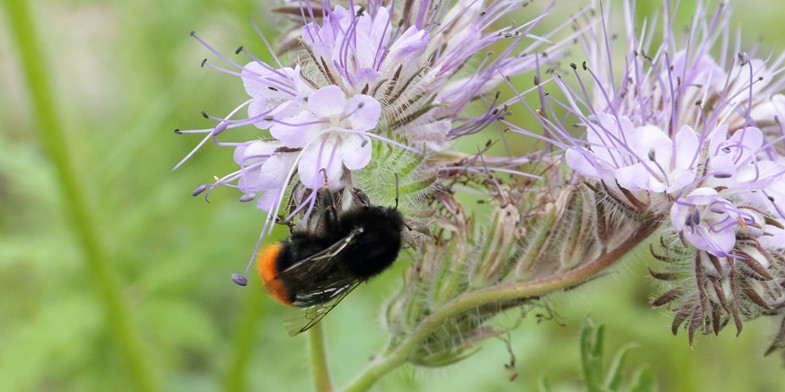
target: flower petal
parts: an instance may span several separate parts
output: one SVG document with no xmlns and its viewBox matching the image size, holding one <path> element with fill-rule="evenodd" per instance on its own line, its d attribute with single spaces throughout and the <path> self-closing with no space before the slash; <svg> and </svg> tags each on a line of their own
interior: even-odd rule
<svg viewBox="0 0 785 392">
<path fill-rule="evenodd" d="M 270 132 L 273 137 L 281 141 L 285 146 L 295 148 L 301 148 L 307 146 L 322 134 L 324 126 L 323 121 L 312 114 L 307 112 L 302 112 L 294 116 L 286 118 L 276 123 L 270 128 Z"/>
<path fill-rule="evenodd" d="M 343 163 L 336 145 L 336 141 L 334 137 L 327 137 L 305 148 L 302 152 L 298 168 L 300 180 L 305 186 L 311 189 L 317 189 L 324 184 L 324 177 L 320 170 L 325 169 L 329 186 L 331 190 L 339 190 L 343 185 L 342 179 L 343 175 Z"/>
<path fill-rule="evenodd" d="M 357 170 L 363 168 L 370 162 L 372 151 L 371 141 L 358 135 L 350 135 L 344 137 L 340 145 L 339 152 L 343 159 L 343 163 L 346 168 L 350 170 Z"/>
<path fill-rule="evenodd" d="M 342 89 L 335 85 L 329 85 L 314 92 L 309 98 L 306 106 L 309 111 L 319 118 L 329 118 L 343 113 L 346 101 L 346 96 Z"/>
<path fill-rule="evenodd" d="M 350 98 L 345 105 L 345 112 L 352 113 L 348 119 L 351 125 L 352 130 L 357 131 L 367 131 L 375 128 L 378 124 L 381 113 L 381 105 L 376 99 L 367 95 L 359 94 Z"/>
</svg>

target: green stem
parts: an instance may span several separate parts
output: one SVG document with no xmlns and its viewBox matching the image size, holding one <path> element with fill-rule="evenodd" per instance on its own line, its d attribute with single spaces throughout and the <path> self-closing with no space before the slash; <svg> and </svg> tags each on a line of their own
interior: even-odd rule
<svg viewBox="0 0 785 392">
<path fill-rule="evenodd" d="M 316 392 L 331 392 L 334 390 L 329 372 L 326 354 L 322 323 L 318 323 L 309 330 L 309 346 L 312 375 Z"/>
<path fill-rule="evenodd" d="M 265 302 L 264 297 L 258 288 L 245 287 L 247 294 L 241 318 L 234 334 L 235 337 L 233 345 L 232 352 L 225 378 L 224 386 L 224 390 L 228 392 L 238 392 L 248 390 L 245 384 L 248 367 L 255 346 L 254 341 L 257 335 L 259 323 Z"/>
<path fill-rule="evenodd" d="M 378 357 L 372 362 L 345 388 L 343 392 L 353 392 L 366 391 L 382 376 L 406 362 L 422 341 L 428 338 L 434 330 L 444 323 L 448 318 L 485 304 L 519 299 L 540 297 L 557 291 L 574 287 L 598 274 L 618 261 L 655 231 L 658 225 L 657 219 L 643 223 L 641 228 L 612 250 L 601 255 L 580 267 L 562 274 L 536 281 L 506 283 L 462 294 L 452 299 L 426 318 L 394 349 Z"/>
<path fill-rule="evenodd" d="M 145 391 L 153 391 L 160 390 L 157 380 L 143 353 L 142 341 L 136 332 L 125 301 L 108 262 L 107 254 L 99 240 L 90 211 L 84 198 L 67 149 L 66 138 L 61 127 L 62 122 L 58 115 L 48 78 L 49 73 L 43 65 L 55 63 L 43 56 L 37 40 L 35 27 L 26 0 L 4 0 L 10 35 L 18 53 L 31 100 L 31 110 L 34 114 L 35 127 L 40 133 L 40 140 L 51 160 L 61 189 L 67 216 L 83 251 L 86 267 L 97 290 L 99 300 L 103 302 L 104 310 L 109 328 L 131 375 L 136 390 Z"/>
</svg>

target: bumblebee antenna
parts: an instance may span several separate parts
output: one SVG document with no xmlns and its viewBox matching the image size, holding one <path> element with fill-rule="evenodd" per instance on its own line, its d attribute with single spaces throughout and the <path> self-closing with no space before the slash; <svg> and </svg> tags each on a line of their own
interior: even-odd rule
<svg viewBox="0 0 785 392">
<path fill-rule="evenodd" d="M 395 192 L 396 190 L 395 197 L 395 205 L 394 210 L 397 210 L 399 201 L 399 178 L 397 173 L 395 173 Z"/>
</svg>

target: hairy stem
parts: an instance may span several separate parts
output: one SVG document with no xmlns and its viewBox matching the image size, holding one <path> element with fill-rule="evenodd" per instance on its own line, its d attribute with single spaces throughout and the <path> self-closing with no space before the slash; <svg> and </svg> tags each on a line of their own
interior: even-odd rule
<svg viewBox="0 0 785 392">
<path fill-rule="evenodd" d="M 385 354 L 378 357 L 363 370 L 358 375 L 343 391 L 356 392 L 368 390 L 380 378 L 390 371 L 405 363 L 410 356 L 424 340 L 449 318 L 485 304 L 520 299 L 540 297 L 561 290 L 572 288 L 592 278 L 621 259 L 656 230 L 659 222 L 655 218 L 642 223 L 639 229 L 616 247 L 580 267 L 558 275 L 535 281 L 506 283 L 462 294 L 451 300 L 422 320 L 415 330 L 391 350 L 384 350 Z"/>
<path fill-rule="evenodd" d="M 106 251 L 97 233 L 92 215 L 83 196 L 82 187 L 73 167 L 66 141 L 67 137 L 63 131 L 48 77 L 50 72 L 44 69 L 45 65 L 55 63 L 43 56 L 37 38 L 34 23 L 25 0 L 4 0 L 9 33 L 18 53 L 30 97 L 35 127 L 40 133 L 40 141 L 51 159 L 62 194 L 68 219 L 84 254 L 85 267 L 96 287 L 98 300 L 102 302 L 107 323 L 131 376 L 135 391 L 160 391 L 158 382 L 144 354 L 144 347 L 129 313 L 127 304 L 109 264 Z"/>
</svg>

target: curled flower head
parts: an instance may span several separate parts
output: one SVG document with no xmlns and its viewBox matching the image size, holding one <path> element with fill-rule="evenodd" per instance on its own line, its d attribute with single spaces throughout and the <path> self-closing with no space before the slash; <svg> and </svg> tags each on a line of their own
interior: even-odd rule
<svg viewBox="0 0 785 392">
<path fill-rule="evenodd" d="M 586 184 L 608 203 L 605 214 L 636 220 L 647 218 L 657 222 L 660 247 L 652 247 L 652 256 L 667 263 L 663 271 L 652 270 L 652 276 L 664 282 L 665 292 L 653 301 L 656 306 L 672 305 L 676 310 L 673 329 L 687 322 L 691 343 L 696 330 L 717 333 L 731 318 L 740 330 L 742 319 L 756 317 L 763 310 L 782 309 L 783 289 L 782 246 L 772 239 L 782 238 L 785 219 L 781 205 L 781 178 L 785 172 L 785 151 L 781 120 L 785 102 L 781 95 L 785 82 L 781 76 L 785 55 L 757 58 L 757 48 L 730 48 L 727 4 L 720 4 L 712 12 L 700 1 L 683 38 L 678 37 L 671 8 L 666 2 L 662 43 L 653 39 L 651 26 L 643 29 L 636 23 L 634 2 L 625 2 L 625 31 L 617 35 L 606 22 L 613 19 L 606 7 L 585 28 L 587 39 L 581 40 L 587 57 L 572 64 L 566 73 L 556 73 L 552 79 L 539 83 L 541 106 L 533 110 L 547 134 L 546 140 L 565 151 L 565 161 L 574 174 L 573 181 Z M 564 112 L 583 132 L 577 137 L 564 120 Z M 624 63 L 611 63 L 611 58 L 620 51 L 624 57 Z M 520 134 L 528 132 L 511 124 Z M 600 232 L 613 229 L 605 225 Z"/>
</svg>

